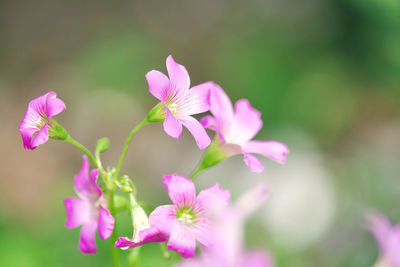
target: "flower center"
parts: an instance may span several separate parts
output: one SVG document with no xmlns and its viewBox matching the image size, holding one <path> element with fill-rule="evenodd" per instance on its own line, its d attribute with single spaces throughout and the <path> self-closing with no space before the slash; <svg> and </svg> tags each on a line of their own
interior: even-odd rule
<svg viewBox="0 0 400 267">
<path fill-rule="evenodd" d="M 47 121 L 47 116 L 42 116 L 38 118 L 36 122 L 36 126 L 39 131 L 44 125 Z"/>
<path fill-rule="evenodd" d="M 195 220 L 195 216 L 193 212 L 193 211 L 188 208 L 185 208 L 187 207 L 179 209 L 176 213 L 176 218 L 181 222 L 187 225 L 191 225 L 193 224 Z"/>
<path fill-rule="evenodd" d="M 173 114 L 174 116 L 177 111 L 177 104 L 175 103 L 170 103 L 168 104 L 167 105 L 167 106 L 172 114 Z"/>
</svg>

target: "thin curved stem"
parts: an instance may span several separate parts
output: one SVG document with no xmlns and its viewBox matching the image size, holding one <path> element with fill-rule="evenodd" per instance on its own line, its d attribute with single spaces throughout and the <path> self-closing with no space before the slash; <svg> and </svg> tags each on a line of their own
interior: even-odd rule
<svg viewBox="0 0 400 267">
<path fill-rule="evenodd" d="M 78 148 L 86 154 L 96 168 L 99 168 L 99 166 L 95 158 L 91 152 L 84 146 L 70 136 L 69 136 L 64 140 L 72 144 Z"/>
<path fill-rule="evenodd" d="M 128 149 L 129 145 L 134 134 L 144 126 L 150 122 L 146 118 L 133 129 L 129 134 L 125 142 L 122 153 L 119 160 L 116 168 L 115 171 L 114 177 L 118 177 L 122 164 Z"/>
<path fill-rule="evenodd" d="M 189 178 L 193 180 L 195 178 L 205 169 L 201 168 L 201 165 L 198 165 L 196 168 L 191 174 Z"/>
</svg>

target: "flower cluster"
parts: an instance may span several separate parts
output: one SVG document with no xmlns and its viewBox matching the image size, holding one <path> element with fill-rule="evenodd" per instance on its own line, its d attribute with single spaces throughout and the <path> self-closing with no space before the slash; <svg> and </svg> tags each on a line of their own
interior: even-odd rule
<svg viewBox="0 0 400 267">
<path fill-rule="evenodd" d="M 108 138 L 98 140 L 94 154 L 72 137 L 53 117 L 66 108 L 64 102 L 58 98 L 54 92 L 47 93 L 31 101 L 19 128 L 25 149 L 32 150 L 47 142 L 49 138 L 66 141 L 77 147 L 85 154 L 81 171 L 75 176 L 74 187 L 79 198 L 67 198 L 64 202 L 67 216 L 66 227 L 71 229 L 82 225 L 79 241 L 79 248 L 84 254 L 96 252 L 95 236 L 96 230 L 103 241 L 109 237 L 115 245 L 112 252 L 114 265 L 118 267 L 118 248 L 131 249 L 149 243 L 166 242 L 166 249 L 177 252 L 184 258 L 194 258 L 197 246 L 202 256 L 182 262 L 179 266 L 272 266 L 272 260 L 268 253 L 258 251 L 249 252 L 244 248 L 243 235 L 244 220 L 266 199 L 267 189 L 262 185 L 244 195 L 234 205 L 229 204 L 230 192 L 216 183 L 212 186 L 202 190 L 196 195 L 194 179 L 201 172 L 218 164 L 234 155 L 243 154 L 246 165 L 254 172 L 261 172 L 265 166 L 252 154 L 260 154 L 283 164 L 289 151 L 285 144 L 275 141 L 257 141 L 252 139 L 262 128 L 261 114 L 244 99 L 239 100 L 233 107 L 229 98 L 220 86 L 212 82 L 206 82 L 190 88 L 190 79 L 186 68 L 176 62 L 172 56 L 168 56 L 166 63 L 168 76 L 156 70 L 149 71 L 146 76 L 150 93 L 160 102 L 150 110 L 144 120 L 130 132 L 116 168 L 104 168 L 100 156 L 109 146 Z M 145 125 L 162 121 L 164 130 L 171 137 L 179 139 L 184 126 L 190 132 L 199 148 L 205 150 L 203 158 L 192 174 L 187 177 L 176 174 L 164 176 L 162 181 L 173 204 L 157 206 L 148 216 L 137 200 L 137 190 L 132 179 L 125 175 L 119 175 L 130 141 L 135 133 Z M 132 218 L 132 237 L 119 237 L 114 227 L 117 223 L 116 211 L 127 210 Z M 209 111 L 212 115 L 207 115 L 199 121 L 192 116 Z M 207 133 L 206 129 L 215 131 L 216 135 L 212 141 Z M 90 161 L 94 168 L 90 173 Z"/>
</svg>

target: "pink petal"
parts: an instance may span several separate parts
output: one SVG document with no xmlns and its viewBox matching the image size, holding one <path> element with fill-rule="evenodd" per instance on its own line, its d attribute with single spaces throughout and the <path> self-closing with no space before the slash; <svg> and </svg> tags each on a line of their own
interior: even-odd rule
<svg viewBox="0 0 400 267">
<path fill-rule="evenodd" d="M 228 123 L 230 123 L 234 115 L 231 101 L 227 95 L 219 85 L 215 84 L 211 90 L 210 97 L 210 110 L 213 115 L 218 119 L 216 120 L 221 120 L 223 124 Z"/>
<path fill-rule="evenodd" d="M 225 207 L 228 203 L 230 198 L 230 194 L 229 190 L 223 190 L 218 182 L 212 186 L 208 188 L 201 191 L 198 195 L 195 203 L 196 211 L 200 212 L 209 210 L 210 209 L 214 207 L 219 209 Z"/>
<path fill-rule="evenodd" d="M 34 99 L 36 100 L 32 100 L 27 109 L 23 119 L 20 124 L 19 129 L 21 131 L 27 128 L 33 128 L 39 130 L 39 126 L 41 126 L 41 124 L 46 117 L 44 109 L 46 108 L 41 109 L 37 108 L 38 104 L 32 105 L 32 101 L 34 101 L 38 102 L 38 100 Z M 40 112 L 42 113 L 38 113 L 38 111 Z"/>
<path fill-rule="evenodd" d="M 31 143 L 32 141 L 32 136 L 39 130 L 32 128 L 23 128 L 25 129 L 21 130 L 21 136 L 23 141 L 24 147 L 27 150 L 32 150 L 36 148 L 37 147 L 32 147 Z"/>
<path fill-rule="evenodd" d="M 233 130 L 238 131 L 235 135 L 239 136 L 239 142 L 244 143 L 250 140 L 258 133 L 261 128 L 263 123 L 262 124 L 261 116 L 260 112 L 255 109 L 250 105 L 249 101 L 245 99 L 241 99 L 236 102 L 235 107 L 235 113 L 234 117 L 236 128 Z"/>
<path fill-rule="evenodd" d="M 243 266 L 262 267 L 273 267 L 274 265 L 272 258 L 269 255 L 262 251 L 257 251 L 255 252 L 245 253 L 242 257 L 242 262 Z"/>
<path fill-rule="evenodd" d="M 31 143 L 31 147 L 34 148 L 38 147 L 38 146 L 47 142 L 49 138 L 47 126 L 47 123 L 45 123 L 40 131 L 32 138 Z"/>
<path fill-rule="evenodd" d="M 55 94 L 56 93 L 51 91 L 30 101 L 27 111 L 25 115 L 26 116 L 27 116 L 29 112 L 29 115 L 37 117 L 41 117 L 43 118 L 47 117 L 47 110 L 46 112 L 47 106 L 46 104 L 48 96 L 51 95 Z"/>
<path fill-rule="evenodd" d="M 97 251 L 97 249 L 95 241 L 95 235 L 97 227 L 97 222 L 95 221 L 91 221 L 83 226 L 80 232 L 79 247 L 80 250 L 85 254 L 95 254 Z"/>
<path fill-rule="evenodd" d="M 76 198 L 66 198 L 64 201 L 64 205 L 66 210 L 67 218 L 66 222 L 65 227 L 69 229 L 75 228 L 84 224 L 86 224 L 91 221 L 91 217 L 92 207 L 90 203 L 86 201 Z"/>
<path fill-rule="evenodd" d="M 209 115 L 203 117 L 200 121 L 203 127 L 211 130 L 215 131 L 219 130 L 217 128 L 217 124 L 216 120 L 213 116 Z"/>
<path fill-rule="evenodd" d="M 212 228 L 212 223 L 206 218 L 198 218 L 195 225 L 192 230 L 195 236 L 195 239 L 200 242 L 203 246 L 207 247 L 211 247 L 213 244 L 215 240 L 215 236 L 213 235 Z"/>
<path fill-rule="evenodd" d="M 166 113 L 166 117 L 163 124 L 165 132 L 170 136 L 174 138 L 179 139 L 182 132 L 182 124 L 172 115 L 171 111 L 167 108 Z"/>
<path fill-rule="evenodd" d="M 84 154 L 82 166 L 80 172 L 75 176 L 74 183 L 75 190 L 79 197 L 85 200 L 95 202 L 101 195 L 101 191 L 96 182 L 98 175 L 98 170 L 92 170 L 89 178 L 89 164 L 88 159 Z"/>
<path fill-rule="evenodd" d="M 161 242 L 165 242 L 167 239 L 167 237 L 161 233 L 161 232 L 158 228 L 154 227 L 150 227 L 139 232 L 139 236 L 142 241 L 143 245 L 144 243 Z"/>
<path fill-rule="evenodd" d="M 109 210 L 104 208 L 103 206 L 99 205 L 99 209 L 98 228 L 98 233 L 102 240 L 105 240 L 110 237 L 113 231 L 114 225 L 114 219 Z"/>
<path fill-rule="evenodd" d="M 141 241 L 139 242 L 135 242 L 131 239 L 125 237 L 121 237 L 116 241 L 115 246 L 115 247 L 119 247 L 123 249 L 133 248 L 144 244 L 150 243 L 165 242 L 167 239 L 165 235 L 162 235 L 158 229 L 154 227 L 149 228 L 141 231 L 139 234 Z"/>
<path fill-rule="evenodd" d="M 171 233 L 174 227 L 177 222 L 176 215 L 176 210 L 174 205 L 165 205 L 157 207 L 149 216 L 149 224 L 155 227 L 164 235 L 169 236 Z"/>
<path fill-rule="evenodd" d="M 211 142 L 211 140 L 208 135 L 205 129 L 204 128 L 197 120 L 190 116 L 184 116 L 186 117 L 179 118 L 179 120 L 190 132 L 194 138 L 199 148 L 202 149 L 208 147 Z"/>
<path fill-rule="evenodd" d="M 182 225 L 178 224 L 176 224 L 170 237 L 167 247 L 167 249 L 175 251 L 181 254 L 183 258 L 190 258 L 194 256 L 195 254 L 196 242 L 194 233 L 188 228 Z"/>
<path fill-rule="evenodd" d="M 251 154 L 244 154 L 244 161 L 248 167 L 249 167 L 251 171 L 258 173 L 262 172 L 264 168 L 263 164 L 261 163 L 259 159 Z"/>
<path fill-rule="evenodd" d="M 169 77 L 170 83 L 170 87 L 166 99 L 172 101 L 173 103 L 175 99 L 179 99 L 186 94 L 190 86 L 190 79 L 187 71 L 185 67 L 175 62 L 171 54 L 167 59 L 166 62 Z"/>
<path fill-rule="evenodd" d="M 373 234 L 381 250 L 382 251 L 386 250 L 387 246 L 387 241 L 391 234 L 392 230 L 392 226 L 389 220 L 383 215 L 379 213 L 369 213 L 371 214 L 367 214 L 367 225 Z"/>
<path fill-rule="evenodd" d="M 173 203 L 177 206 L 180 207 L 184 206 L 189 207 L 194 203 L 195 199 L 195 190 L 194 183 L 188 178 L 174 174 L 172 175 L 163 177 L 163 182 Z"/>
<path fill-rule="evenodd" d="M 182 99 L 177 100 L 176 104 L 179 108 L 179 115 L 191 115 L 205 112 L 209 110 L 210 105 L 209 103 L 210 93 L 213 83 L 211 82 L 206 82 L 193 87 L 190 89 L 188 94 Z"/>
<path fill-rule="evenodd" d="M 164 103 L 167 93 L 170 83 L 168 77 L 159 71 L 153 70 L 146 74 L 146 78 L 148 83 L 150 93 L 155 97 Z"/>
<path fill-rule="evenodd" d="M 137 244 L 130 239 L 131 238 L 125 237 L 119 237 L 115 243 L 114 247 L 120 247 L 118 248 L 125 249 L 132 248 L 132 244 L 133 245 Z"/>
<path fill-rule="evenodd" d="M 48 95 L 46 103 L 47 117 L 51 117 L 56 115 L 60 113 L 65 109 L 66 109 L 66 106 L 62 100 L 56 97 L 56 93 L 52 92 L 51 91 Z"/>
<path fill-rule="evenodd" d="M 286 163 L 286 155 L 289 151 L 288 147 L 284 144 L 276 141 L 250 141 L 244 145 L 243 150 L 246 153 L 257 153 L 272 159 L 282 164 Z"/>
</svg>

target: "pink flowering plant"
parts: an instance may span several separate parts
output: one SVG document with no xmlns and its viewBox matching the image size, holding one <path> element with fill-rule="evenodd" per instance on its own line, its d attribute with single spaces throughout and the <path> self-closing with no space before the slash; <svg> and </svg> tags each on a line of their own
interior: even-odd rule
<svg viewBox="0 0 400 267">
<path fill-rule="evenodd" d="M 66 215 L 65 227 L 69 229 L 80 227 L 78 247 L 83 254 L 93 254 L 97 252 L 95 239 L 97 233 L 102 240 L 110 240 L 113 266 L 121 266 L 120 250 L 132 250 L 128 266 L 135 266 L 139 257 L 140 247 L 149 243 L 160 243 L 162 252 L 167 258 L 177 254 L 186 259 L 178 264 L 182 266 L 248 266 L 271 267 L 273 263 L 270 254 L 258 250 L 251 252 L 245 248 L 243 240 L 244 220 L 266 199 L 267 191 L 262 185 L 247 193 L 234 204 L 229 204 L 230 192 L 222 188 L 218 182 L 208 188 L 196 190 L 194 179 L 203 171 L 220 163 L 231 156 L 242 154 L 246 165 L 254 172 L 261 172 L 264 166 L 254 154 L 262 155 L 283 164 L 289 151 L 285 144 L 275 141 L 260 141 L 252 140 L 262 127 L 261 113 L 251 106 L 248 100 L 242 99 L 236 102 L 234 107 L 223 89 L 213 82 L 207 82 L 191 87 L 189 74 L 184 66 L 178 64 L 170 54 L 166 61 L 168 76 L 158 70 L 152 70 L 145 75 L 150 92 L 159 102 L 149 111 L 147 115 L 128 135 L 116 166 L 105 168 L 101 160 L 101 154 L 109 148 L 109 141 L 106 137 L 98 140 L 93 153 L 71 136 L 63 126 L 53 118 L 67 108 L 55 92 L 50 92 L 31 100 L 19 127 L 24 148 L 28 150 L 33 150 L 44 144 L 50 139 L 65 141 L 75 146 L 83 152 L 83 161 L 81 169 L 75 177 L 73 184 L 77 197 L 69 197 L 64 200 Z M 158 206 L 148 215 L 137 198 L 138 189 L 131 178 L 125 174 L 121 174 L 121 168 L 130 143 L 134 135 L 146 124 L 162 122 L 164 131 L 171 137 L 179 139 L 185 127 L 193 137 L 199 149 L 205 150 L 202 160 L 190 175 L 184 176 L 177 174 L 165 175 L 161 180 L 172 203 Z M 117 232 L 118 221 L 116 215 L 117 211 L 130 213 L 133 232 L 121 234 Z M 199 121 L 192 116 L 210 111 L 211 115 L 207 115 Z M 217 132 L 212 142 L 206 129 Z"/>
</svg>

